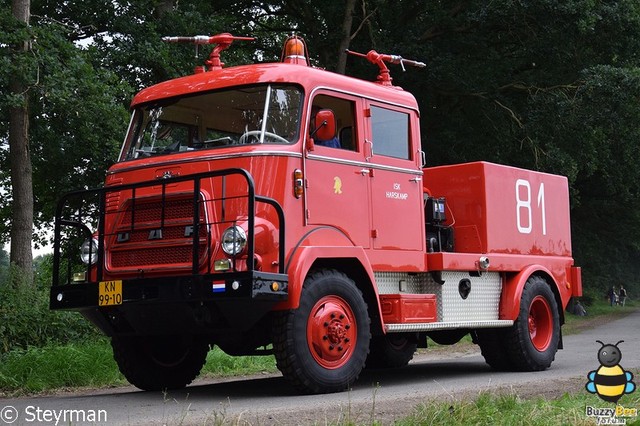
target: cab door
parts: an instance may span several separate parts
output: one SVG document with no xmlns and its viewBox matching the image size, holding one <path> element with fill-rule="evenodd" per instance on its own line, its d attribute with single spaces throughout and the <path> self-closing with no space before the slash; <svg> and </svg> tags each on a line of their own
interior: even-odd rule
<svg viewBox="0 0 640 426">
<path fill-rule="evenodd" d="M 322 226 L 334 229 L 348 237 L 355 246 L 370 248 L 370 228 L 369 169 L 366 165 L 362 147 L 358 141 L 362 138 L 362 117 L 358 118 L 356 114 L 357 105 L 361 105 L 362 101 L 349 95 L 320 90 L 313 98 L 306 115 L 308 127 L 313 110 L 326 109 L 333 111 L 336 121 L 336 131 L 339 147 L 323 146 L 319 140 L 315 142 L 312 150 L 305 146 L 305 175 L 306 183 L 305 194 L 306 208 L 305 212 L 307 225 L 318 227 Z"/>
<path fill-rule="evenodd" d="M 370 177 L 370 192 L 372 221 L 371 232 L 374 249 L 403 250 L 423 251 L 425 246 L 425 236 L 421 160 L 419 144 L 419 130 L 411 116 L 418 112 L 379 103 L 369 102 L 365 108 L 366 122 L 365 145 L 368 151 L 367 158 L 371 170 Z"/>
</svg>

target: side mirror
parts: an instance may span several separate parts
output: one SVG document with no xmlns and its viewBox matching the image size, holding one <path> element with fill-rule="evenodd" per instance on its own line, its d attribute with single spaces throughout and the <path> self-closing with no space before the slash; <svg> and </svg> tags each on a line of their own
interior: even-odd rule
<svg viewBox="0 0 640 426">
<path fill-rule="evenodd" d="M 332 110 L 324 109 L 317 112 L 315 119 L 313 124 L 315 129 L 312 136 L 317 139 L 323 141 L 330 140 L 336 137 L 336 129 L 335 116 Z"/>
</svg>

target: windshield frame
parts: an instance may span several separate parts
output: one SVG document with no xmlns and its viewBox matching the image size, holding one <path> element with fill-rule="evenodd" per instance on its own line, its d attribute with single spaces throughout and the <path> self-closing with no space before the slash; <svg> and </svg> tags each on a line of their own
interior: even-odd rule
<svg viewBox="0 0 640 426">
<path fill-rule="evenodd" d="M 291 83 L 265 83 L 228 87 L 169 98 L 137 105 L 133 110 L 127 134 L 119 156 L 119 162 L 184 152 L 223 148 L 235 148 L 247 145 L 276 144 L 281 145 L 294 145 L 301 139 L 301 121 L 305 96 L 303 88 L 299 84 Z"/>
</svg>

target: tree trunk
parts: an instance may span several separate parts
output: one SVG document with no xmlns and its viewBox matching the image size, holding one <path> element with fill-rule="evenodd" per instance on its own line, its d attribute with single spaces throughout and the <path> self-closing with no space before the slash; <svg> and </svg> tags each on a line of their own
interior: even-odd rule
<svg viewBox="0 0 640 426">
<path fill-rule="evenodd" d="M 18 282 L 33 283 L 33 259 L 32 255 L 33 213 L 33 198 L 32 169 L 29 145 L 29 119 L 28 88 L 23 79 L 23 75 L 16 70 L 10 78 L 9 86 L 11 94 L 20 99 L 20 104 L 13 106 L 10 110 L 9 143 L 10 153 L 12 198 L 12 217 L 10 237 L 11 241 L 10 262 L 21 268 L 24 280 Z M 18 20 L 28 25 L 30 14 L 30 0 L 12 0 L 12 14 Z M 30 50 L 30 40 L 24 40 L 21 45 L 15 46 L 14 56 L 19 57 Z"/>
<path fill-rule="evenodd" d="M 349 48 L 351 37 L 351 32 L 353 17 L 356 1 L 357 0 L 346 0 L 345 13 L 342 28 L 342 39 L 340 43 L 338 55 L 338 62 L 336 72 L 344 75 L 346 71 L 346 63 L 347 55 L 344 51 Z"/>
</svg>

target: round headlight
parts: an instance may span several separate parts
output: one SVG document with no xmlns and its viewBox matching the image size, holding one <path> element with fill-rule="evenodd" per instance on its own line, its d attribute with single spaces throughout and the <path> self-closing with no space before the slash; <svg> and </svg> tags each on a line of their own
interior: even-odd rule
<svg viewBox="0 0 640 426">
<path fill-rule="evenodd" d="M 226 229 L 222 234 L 221 239 L 221 245 L 223 250 L 226 254 L 231 256 L 235 256 L 239 254 L 243 251 L 246 246 L 247 242 L 247 238 L 246 233 L 241 227 L 236 225 Z"/>
<path fill-rule="evenodd" d="M 81 253 L 81 258 L 82 262 L 88 265 L 90 264 L 92 265 L 97 262 L 98 252 L 98 241 L 92 238 L 85 240 L 80 249 Z"/>
</svg>

